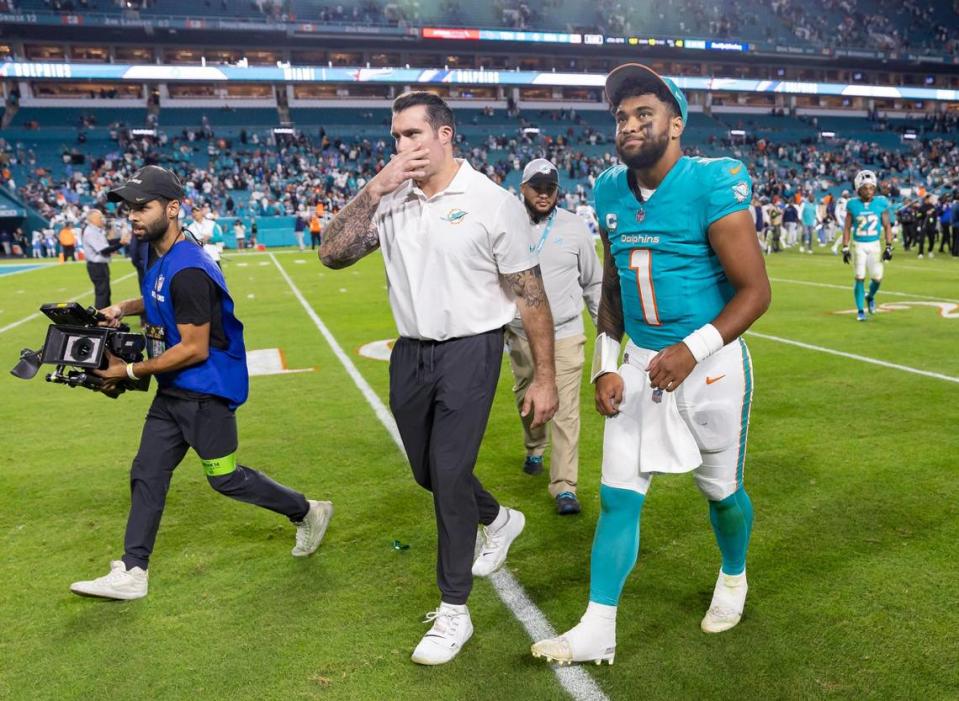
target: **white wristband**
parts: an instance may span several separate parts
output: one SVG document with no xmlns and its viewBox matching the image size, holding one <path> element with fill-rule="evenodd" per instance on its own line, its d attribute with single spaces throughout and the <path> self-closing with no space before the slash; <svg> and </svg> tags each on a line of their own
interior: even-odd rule
<svg viewBox="0 0 959 701">
<path fill-rule="evenodd" d="M 140 378 L 135 375 L 133 371 L 133 367 L 134 363 L 126 363 L 126 373 L 129 379 L 137 382 Z"/>
<path fill-rule="evenodd" d="M 618 372 L 621 343 L 603 332 L 596 339 L 591 371 L 590 382 L 594 383 L 599 376 L 608 373 L 613 373 Z"/>
<path fill-rule="evenodd" d="M 687 336 L 683 340 L 698 363 L 719 350 L 725 345 L 722 337 L 718 330 L 711 324 L 707 323 Z"/>
</svg>

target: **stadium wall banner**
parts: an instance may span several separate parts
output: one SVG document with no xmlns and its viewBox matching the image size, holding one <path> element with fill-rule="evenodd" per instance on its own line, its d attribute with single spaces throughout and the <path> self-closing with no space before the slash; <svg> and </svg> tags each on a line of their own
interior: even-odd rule
<svg viewBox="0 0 959 701">
<path fill-rule="evenodd" d="M 206 66 L 57 63 L 6 61 L 0 64 L 0 79 L 106 80 L 143 82 L 202 82 L 351 83 L 493 85 L 513 87 L 538 86 L 603 88 L 606 74 L 452 69 L 388 68 L 359 68 L 279 65 L 275 66 Z M 959 90 L 921 87 L 806 82 L 792 81 L 670 76 L 682 89 L 697 91 L 717 91 L 863 97 L 872 98 L 944 101 L 959 101 Z"/>
<path fill-rule="evenodd" d="M 57 13 L 43 10 L 34 12 L 14 12 L 0 13 L 0 24 L 88 27 L 218 31 L 228 32 L 247 31 L 270 32 L 291 35 L 311 34 L 334 35 L 339 34 L 408 37 L 419 37 L 425 39 L 576 44 L 591 46 L 645 46 L 714 51 L 751 52 L 768 55 L 787 54 L 798 58 L 828 56 L 882 60 L 895 59 L 943 64 L 959 64 L 959 55 L 898 54 L 866 49 L 834 49 L 830 47 L 799 46 L 758 43 L 735 39 L 718 41 L 684 37 L 605 36 L 601 34 L 586 34 L 545 31 L 432 27 L 398 27 L 368 24 L 332 23 L 273 20 L 266 18 L 232 18 L 176 16 L 135 16 L 90 12 L 81 14 Z"/>
</svg>

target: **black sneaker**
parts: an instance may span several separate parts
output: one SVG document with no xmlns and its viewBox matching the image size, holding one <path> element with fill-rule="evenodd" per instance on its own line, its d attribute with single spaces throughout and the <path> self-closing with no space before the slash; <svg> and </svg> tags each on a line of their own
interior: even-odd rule
<svg viewBox="0 0 959 701">
<path fill-rule="evenodd" d="M 537 456 L 527 456 L 523 465 L 523 470 L 526 474 L 535 475 L 542 473 L 543 469 L 543 455 Z"/>
<path fill-rule="evenodd" d="M 556 496 L 556 507 L 558 515 L 572 515 L 579 514 L 581 509 L 580 505 L 575 494 L 567 491 Z"/>
</svg>

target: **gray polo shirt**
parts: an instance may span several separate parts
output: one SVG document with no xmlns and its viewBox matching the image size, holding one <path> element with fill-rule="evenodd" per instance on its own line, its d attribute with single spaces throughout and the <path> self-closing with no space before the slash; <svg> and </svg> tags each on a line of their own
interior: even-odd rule
<svg viewBox="0 0 959 701">
<path fill-rule="evenodd" d="M 594 241 L 584 220 L 567 210 L 556 207 L 551 226 L 548 218 L 531 225 L 530 251 L 537 254 L 555 326 L 555 338 L 560 339 L 585 334 L 582 314 L 584 302 L 595 326 L 601 291 L 602 267 L 596 253 Z M 525 333 L 519 317 L 510 322 L 510 328 L 525 338 Z"/>
<path fill-rule="evenodd" d="M 110 259 L 109 255 L 101 255 L 99 252 L 110 245 L 106 237 L 104 230 L 88 222 L 82 233 L 82 243 L 85 260 L 94 263 L 108 263 Z"/>
</svg>

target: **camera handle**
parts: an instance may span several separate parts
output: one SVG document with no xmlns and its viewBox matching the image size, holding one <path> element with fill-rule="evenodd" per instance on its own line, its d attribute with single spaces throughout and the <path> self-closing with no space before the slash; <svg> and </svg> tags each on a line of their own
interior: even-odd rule
<svg viewBox="0 0 959 701">
<path fill-rule="evenodd" d="M 92 306 L 87 308 L 87 312 L 91 314 L 98 321 L 107 321 L 107 317 Z M 126 333 L 130 331 L 129 325 L 121 322 L 114 328 L 118 331 Z"/>
</svg>

